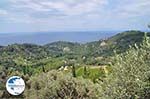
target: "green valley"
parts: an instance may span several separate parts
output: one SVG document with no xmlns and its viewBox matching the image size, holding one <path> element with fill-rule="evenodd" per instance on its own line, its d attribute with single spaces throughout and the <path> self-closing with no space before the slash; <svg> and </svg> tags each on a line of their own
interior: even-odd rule
<svg viewBox="0 0 150 99">
<path fill-rule="evenodd" d="M 27 99 L 90 99 L 150 99 L 150 61 L 149 63 L 150 55 L 150 33 L 147 33 L 139 31 L 126 31 L 106 39 L 102 39 L 98 41 L 95 41 L 82 44 L 78 43 L 62 41 L 55 42 L 44 45 L 28 44 L 15 44 L 4 46 L 0 46 L 0 98 L 17 98 L 17 96 L 13 96 L 9 95 L 5 88 L 6 81 L 10 76 L 14 75 L 18 75 L 22 77 L 25 81 L 26 85 L 26 89 L 24 93 L 20 97 Z"/>
</svg>

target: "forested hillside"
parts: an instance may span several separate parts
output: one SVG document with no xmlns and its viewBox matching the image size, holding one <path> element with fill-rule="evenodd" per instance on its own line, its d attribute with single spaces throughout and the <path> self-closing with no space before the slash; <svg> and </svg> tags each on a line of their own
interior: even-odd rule
<svg viewBox="0 0 150 99">
<path fill-rule="evenodd" d="M 24 78 L 27 86 L 25 92 L 21 96 L 22 98 L 31 99 L 31 98 L 36 99 L 146 99 L 150 98 L 150 79 L 149 75 L 150 69 L 150 64 L 148 60 L 150 59 L 149 53 L 150 51 L 150 41 L 149 39 L 150 33 L 146 33 L 139 31 L 125 31 L 127 32 L 120 33 L 116 35 L 106 39 L 102 39 L 98 41 L 90 42 L 83 44 L 78 43 L 61 41 L 50 43 L 45 45 L 25 44 L 14 44 L 6 46 L 0 46 L 0 98 L 8 98 L 12 97 L 7 92 L 5 89 L 5 83 L 8 78 L 12 75 L 19 75 Z M 44 82 L 48 79 L 48 83 Z"/>
</svg>

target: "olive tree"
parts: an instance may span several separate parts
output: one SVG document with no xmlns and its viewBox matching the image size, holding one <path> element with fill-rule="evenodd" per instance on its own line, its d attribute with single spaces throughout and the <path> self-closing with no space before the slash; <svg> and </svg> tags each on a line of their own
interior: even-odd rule
<svg viewBox="0 0 150 99">
<path fill-rule="evenodd" d="M 149 37 L 145 36 L 147 35 L 145 34 L 143 42 L 139 48 L 135 43 L 135 46 L 130 48 L 128 51 L 122 54 L 118 55 L 116 53 L 116 56 L 114 58 L 114 64 L 112 64 L 112 72 L 111 74 L 103 85 L 104 86 L 104 95 L 105 99 L 150 99 L 150 61 L 150 42 Z"/>
</svg>

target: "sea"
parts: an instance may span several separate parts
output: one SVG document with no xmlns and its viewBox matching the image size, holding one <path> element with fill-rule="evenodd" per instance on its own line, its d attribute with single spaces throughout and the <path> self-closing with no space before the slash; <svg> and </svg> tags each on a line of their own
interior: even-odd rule
<svg viewBox="0 0 150 99">
<path fill-rule="evenodd" d="M 28 43 L 42 45 L 58 41 L 64 41 L 80 43 L 85 43 L 95 41 L 97 41 L 102 39 L 106 39 L 118 33 L 120 33 L 120 31 L 76 31 L 70 32 L 66 31 L 68 32 L 28 32 L 24 33 L 26 32 L 12 33 L 0 33 L 0 45 L 3 46 L 4 46 L 17 43 L 18 44 Z"/>
</svg>

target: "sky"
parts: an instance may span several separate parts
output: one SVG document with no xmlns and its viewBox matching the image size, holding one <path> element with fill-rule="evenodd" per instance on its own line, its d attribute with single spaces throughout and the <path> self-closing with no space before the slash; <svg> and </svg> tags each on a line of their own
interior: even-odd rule
<svg viewBox="0 0 150 99">
<path fill-rule="evenodd" d="M 0 0 L 0 33 L 21 32 L 30 32 L 51 31 L 94 31 L 107 30 L 105 31 L 114 30 L 147 30 L 147 26 L 150 22 L 150 0 Z"/>
</svg>

